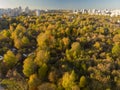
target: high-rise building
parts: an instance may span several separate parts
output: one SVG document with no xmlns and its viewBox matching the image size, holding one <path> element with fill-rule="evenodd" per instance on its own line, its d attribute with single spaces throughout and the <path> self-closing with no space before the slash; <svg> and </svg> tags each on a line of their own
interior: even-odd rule
<svg viewBox="0 0 120 90">
<path fill-rule="evenodd" d="M 36 10 L 36 16 L 40 16 L 40 10 Z"/>
<path fill-rule="evenodd" d="M 19 6 L 18 11 L 20 13 L 24 12 L 23 11 L 21 6 Z"/>
<path fill-rule="evenodd" d="M 25 9 L 25 13 L 27 13 L 27 15 L 30 11 L 29 7 L 27 6 Z"/>
</svg>

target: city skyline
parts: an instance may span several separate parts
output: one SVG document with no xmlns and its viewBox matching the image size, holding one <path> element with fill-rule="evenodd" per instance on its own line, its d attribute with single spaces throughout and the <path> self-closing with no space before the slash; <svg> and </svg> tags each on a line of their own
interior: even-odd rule
<svg viewBox="0 0 120 90">
<path fill-rule="evenodd" d="M 8 0 L 10 1 L 6 0 L 0 0 L 0 8 L 14 8 L 20 6 L 23 8 L 25 8 L 27 6 L 31 9 L 84 9 L 82 8 L 87 9 L 95 9 L 93 8 L 98 9 L 107 9 L 105 8 L 110 9 L 120 9 L 119 2 L 120 4 L 120 0 L 75 0 L 77 1 L 69 0 L 35 0 L 37 1 L 31 0 Z"/>
</svg>

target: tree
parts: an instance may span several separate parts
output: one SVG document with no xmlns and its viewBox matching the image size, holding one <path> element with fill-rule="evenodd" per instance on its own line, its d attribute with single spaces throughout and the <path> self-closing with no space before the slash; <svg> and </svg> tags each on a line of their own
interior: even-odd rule
<svg viewBox="0 0 120 90">
<path fill-rule="evenodd" d="M 6 54 L 4 56 L 4 61 L 10 69 L 11 68 L 18 62 L 18 60 L 12 51 L 8 50 Z"/>
<path fill-rule="evenodd" d="M 79 42 L 74 42 L 73 44 L 72 42 L 71 49 L 70 50 L 66 50 L 66 56 L 68 60 L 73 60 L 79 57 L 80 52 L 81 50 L 81 46 Z"/>
<path fill-rule="evenodd" d="M 76 85 L 72 87 L 72 90 L 80 90 L 79 86 L 77 85 Z M 85 90 L 86 90 L 86 89 L 85 88 Z"/>
<path fill-rule="evenodd" d="M 59 78 L 58 79 L 58 74 L 56 70 L 53 70 L 49 73 L 48 77 L 49 81 L 53 83 L 56 83 Z"/>
<path fill-rule="evenodd" d="M 44 83 L 38 86 L 38 90 L 57 90 L 56 85 L 49 83 Z"/>
<path fill-rule="evenodd" d="M 99 42 L 95 42 L 94 46 L 95 48 L 100 49 L 100 47 L 101 47 Z"/>
<path fill-rule="evenodd" d="M 25 36 L 23 36 L 22 40 L 21 40 L 23 44 L 23 46 L 29 46 L 30 42 L 28 38 Z"/>
<path fill-rule="evenodd" d="M 45 33 L 40 33 L 37 38 L 38 45 L 41 49 L 50 48 L 54 47 L 55 42 L 55 38 L 54 37 L 51 33 L 50 31 L 46 31 Z"/>
<path fill-rule="evenodd" d="M 11 34 L 10 33 L 8 30 L 4 30 L 0 32 L 0 33 L 4 36 L 2 37 L 9 38 Z"/>
<path fill-rule="evenodd" d="M 35 63 L 40 66 L 44 64 L 45 63 L 47 63 L 50 58 L 50 54 L 49 51 L 45 50 L 39 50 L 37 53 L 35 60 Z"/>
<path fill-rule="evenodd" d="M 36 72 L 35 69 L 36 71 L 36 64 L 35 64 L 32 56 L 30 57 L 29 57 L 24 60 L 23 71 L 23 73 L 26 74 L 24 75 L 28 77 Z"/>
<path fill-rule="evenodd" d="M 73 43 L 72 43 L 71 47 L 71 51 L 74 51 L 79 52 L 81 48 L 80 43 L 79 42 L 75 42 Z"/>
<path fill-rule="evenodd" d="M 120 54 L 120 45 L 119 44 L 115 44 L 112 49 L 112 54 L 116 55 L 114 56 L 119 56 Z"/>
<path fill-rule="evenodd" d="M 120 42 L 120 34 L 117 34 L 113 37 L 113 41 L 116 42 Z"/>
<path fill-rule="evenodd" d="M 37 90 L 38 85 L 39 87 L 40 81 L 37 75 L 38 74 L 33 74 L 31 75 L 30 75 L 28 83 L 29 85 L 29 90 Z"/>
<path fill-rule="evenodd" d="M 16 30 L 21 30 L 23 32 L 27 31 L 26 30 L 26 29 L 22 24 L 18 24 L 16 28 Z"/>
<path fill-rule="evenodd" d="M 48 66 L 45 64 L 43 64 L 38 70 L 38 76 L 41 80 L 45 80 L 44 79 L 46 76 L 48 70 Z"/>
<path fill-rule="evenodd" d="M 20 49 L 22 46 L 22 42 L 19 38 L 15 38 L 17 39 L 14 39 L 14 46 L 18 49 Z"/>
<path fill-rule="evenodd" d="M 79 85 L 81 88 L 85 87 L 87 83 L 86 78 L 85 76 L 81 76 Z"/>
<path fill-rule="evenodd" d="M 68 47 L 70 43 L 70 39 L 66 37 L 65 36 L 62 40 L 65 46 L 66 49 Z"/>
<path fill-rule="evenodd" d="M 16 28 L 12 33 L 11 38 L 14 39 L 18 38 L 22 38 L 24 34 L 26 31 L 25 27 L 24 27 L 20 24 L 18 24 Z"/>
<path fill-rule="evenodd" d="M 76 85 L 75 80 L 76 80 L 76 76 L 74 71 L 73 71 L 70 73 L 66 72 L 63 76 L 62 81 L 62 85 L 65 89 L 66 90 L 71 90 L 72 87 Z"/>
</svg>

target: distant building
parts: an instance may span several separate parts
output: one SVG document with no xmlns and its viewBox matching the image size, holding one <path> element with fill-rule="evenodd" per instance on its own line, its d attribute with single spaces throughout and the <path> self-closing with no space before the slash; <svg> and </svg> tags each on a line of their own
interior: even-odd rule
<svg viewBox="0 0 120 90">
<path fill-rule="evenodd" d="M 0 8 L 0 16 L 2 16 L 3 12 L 2 8 L 1 10 Z"/>
<path fill-rule="evenodd" d="M 78 10 L 74 10 L 73 12 L 74 14 L 78 14 Z"/>
<path fill-rule="evenodd" d="M 48 12 L 50 10 L 46 9 L 45 12 Z"/>
<path fill-rule="evenodd" d="M 87 9 L 83 9 L 82 12 L 82 14 L 87 14 L 88 12 L 88 10 Z"/>
<path fill-rule="evenodd" d="M 27 15 L 30 11 L 29 7 L 26 7 L 25 9 L 25 13 L 27 13 Z"/>
<path fill-rule="evenodd" d="M 111 15 L 111 17 L 116 16 L 120 16 L 120 10 L 112 10 L 111 13 L 110 17 Z"/>
<path fill-rule="evenodd" d="M 19 6 L 18 11 L 20 13 L 24 12 L 23 11 L 21 6 Z"/>
<path fill-rule="evenodd" d="M 40 10 L 36 10 L 36 16 L 40 16 Z"/>
<path fill-rule="evenodd" d="M 12 9 L 11 8 L 5 9 L 0 9 L 0 18 L 4 15 L 12 17 L 15 17 L 22 14 L 25 15 L 32 15 L 36 14 L 36 16 L 40 16 L 41 13 L 60 13 L 67 12 L 75 14 L 79 14 L 77 13 L 83 14 L 98 15 L 111 16 L 112 17 L 116 16 L 120 16 L 120 10 L 118 9 L 86 9 L 72 10 L 74 11 L 70 10 L 72 11 L 67 10 L 69 11 L 63 10 L 47 10 L 49 9 L 43 10 L 33 10 L 33 11 L 28 8 L 30 7 L 26 7 L 24 10 L 24 13 L 22 8 L 20 5 L 20 7 Z"/>
</svg>

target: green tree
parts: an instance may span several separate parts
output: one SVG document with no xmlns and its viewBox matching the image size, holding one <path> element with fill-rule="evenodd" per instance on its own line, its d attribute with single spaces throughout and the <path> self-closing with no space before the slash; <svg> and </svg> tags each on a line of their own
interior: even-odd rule
<svg viewBox="0 0 120 90">
<path fill-rule="evenodd" d="M 118 56 L 120 55 L 120 45 L 119 44 L 115 44 L 112 49 L 112 53 L 113 55 Z"/>
<path fill-rule="evenodd" d="M 74 42 L 73 44 L 72 42 L 71 49 L 70 50 L 66 50 L 66 56 L 68 60 L 73 60 L 79 57 L 81 50 L 81 46 L 79 42 Z"/>
<path fill-rule="evenodd" d="M 81 76 L 79 85 L 81 88 L 85 87 L 87 83 L 86 78 L 85 76 Z"/>
<path fill-rule="evenodd" d="M 41 80 L 45 80 L 44 79 L 46 76 L 48 70 L 48 66 L 45 64 L 43 64 L 38 70 L 38 75 Z"/>
</svg>

